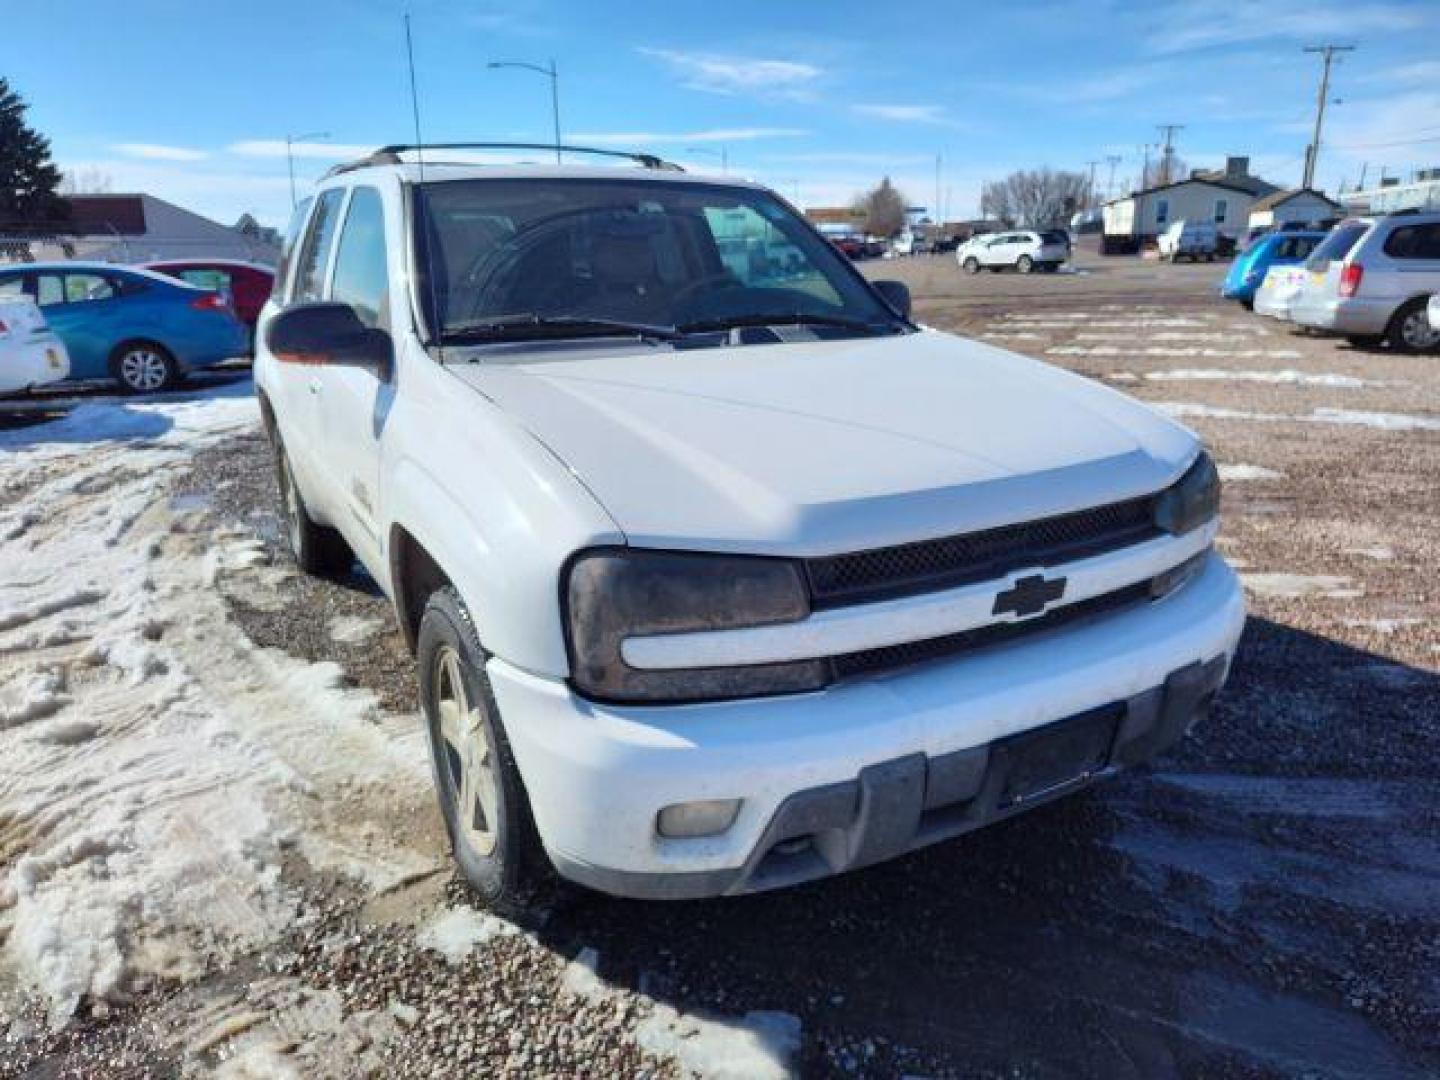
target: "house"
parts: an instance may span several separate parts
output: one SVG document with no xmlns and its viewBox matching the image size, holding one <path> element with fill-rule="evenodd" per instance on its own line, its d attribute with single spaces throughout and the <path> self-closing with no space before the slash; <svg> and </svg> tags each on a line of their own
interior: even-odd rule
<svg viewBox="0 0 1440 1080">
<path fill-rule="evenodd" d="M 1235 239 L 1245 234 L 1251 209 L 1257 201 L 1278 190 L 1276 186 L 1249 174 L 1249 158 L 1228 157 L 1224 170 L 1195 170 L 1188 178 L 1138 191 L 1106 203 L 1102 209 L 1105 236 L 1120 242 L 1106 241 L 1106 250 L 1121 250 L 1127 240 L 1130 250 L 1162 233 L 1172 223 L 1179 220 L 1213 222 L 1222 235 Z"/>
<path fill-rule="evenodd" d="M 1251 208 L 1248 223 L 1252 231 L 1278 228 L 1288 225 L 1311 225 L 1335 219 L 1343 214 L 1343 207 L 1315 189 L 1300 188 L 1276 191 L 1257 200 Z"/>
<path fill-rule="evenodd" d="M 279 245 L 259 229 L 247 234 L 149 194 L 90 194 L 69 196 L 70 222 L 48 234 L 0 234 L 0 259 L 39 260 L 55 258 L 100 260 L 121 263 L 138 263 L 163 259 L 190 258 L 231 258 L 273 265 L 278 260 Z"/>
</svg>

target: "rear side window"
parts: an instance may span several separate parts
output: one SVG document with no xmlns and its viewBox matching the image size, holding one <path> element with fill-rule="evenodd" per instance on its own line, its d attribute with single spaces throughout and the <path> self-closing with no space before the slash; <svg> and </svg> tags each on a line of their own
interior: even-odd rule
<svg viewBox="0 0 1440 1080">
<path fill-rule="evenodd" d="M 369 187 L 357 187 L 352 195 L 339 243 L 331 289 L 331 299 L 351 306 L 365 326 L 389 328 L 389 292 L 388 267 L 382 199 L 378 191 Z"/>
<path fill-rule="evenodd" d="M 293 299 L 297 302 L 321 300 L 326 269 L 337 231 L 339 207 L 344 195 L 344 189 L 332 188 L 320 195 L 296 266 L 296 285 Z"/>
<path fill-rule="evenodd" d="M 68 273 L 65 278 L 65 300 L 71 303 L 109 299 L 117 295 L 119 291 L 114 280 L 102 275 L 89 273 Z"/>
<path fill-rule="evenodd" d="M 0 280 L 0 297 L 16 297 L 25 295 L 24 286 L 24 278 L 18 275 Z"/>
<path fill-rule="evenodd" d="M 1359 240 L 1368 230 L 1370 226 L 1362 222 L 1339 226 L 1324 239 L 1313 252 L 1306 264 L 1308 270 L 1316 272 L 1325 272 L 1332 261 L 1342 261 L 1354 247 Z"/>
<path fill-rule="evenodd" d="M 1401 226 L 1393 230 L 1385 241 L 1383 249 L 1386 255 L 1399 259 L 1411 259 L 1440 260 L 1440 223 Z"/>
<path fill-rule="evenodd" d="M 220 268 L 186 268 L 177 272 L 175 276 L 192 285 L 201 288 L 229 294 L 234 289 L 230 272 Z"/>
</svg>

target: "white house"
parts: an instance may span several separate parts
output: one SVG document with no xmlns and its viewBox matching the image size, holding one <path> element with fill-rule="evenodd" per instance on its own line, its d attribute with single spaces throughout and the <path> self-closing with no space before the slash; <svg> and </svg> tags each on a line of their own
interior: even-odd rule
<svg viewBox="0 0 1440 1080">
<path fill-rule="evenodd" d="M 278 260 L 278 245 L 261 229 L 250 235 L 148 194 L 88 194 L 68 196 L 71 221 L 51 234 L 0 235 L 0 260 L 71 258 L 127 263 L 183 258 L 226 258 L 273 264 Z"/>
<path fill-rule="evenodd" d="M 1213 222 L 1222 234 L 1234 238 L 1242 237 L 1248 226 L 1249 215 L 1256 201 L 1277 190 L 1273 185 L 1248 173 L 1248 157 L 1228 157 L 1224 170 L 1194 171 L 1189 178 L 1135 192 L 1105 204 L 1102 209 L 1106 237 L 1127 237 L 1139 241 L 1156 237 L 1176 220 Z"/>
<path fill-rule="evenodd" d="M 1290 224 L 1315 224 L 1337 218 L 1343 214 L 1343 207 L 1317 190 L 1301 188 L 1277 191 L 1256 201 L 1250 211 L 1248 223 L 1251 230 L 1270 229 Z"/>
</svg>

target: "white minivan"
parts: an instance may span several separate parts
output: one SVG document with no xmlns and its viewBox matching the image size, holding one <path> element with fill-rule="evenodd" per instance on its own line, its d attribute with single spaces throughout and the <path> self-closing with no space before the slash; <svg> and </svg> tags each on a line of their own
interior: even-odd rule
<svg viewBox="0 0 1440 1080">
<path fill-rule="evenodd" d="M 875 863 L 1025 811 L 1162 753 L 1204 718 L 1229 669 L 1245 617 L 1241 587 L 1216 548 L 1218 473 L 1194 434 L 1130 396 L 1044 363 L 912 323 L 903 285 L 869 281 L 782 199 L 755 183 L 688 174 L 646 155 L 622 156 L 625 166 L 447 164 L 431 149 L 422 170 L 403 146 L 331 172 L 297 216 L 258 335 L 254 378 L 275 453 L 287 539 L 301 567 L 343 574 L 357 557 L 391 600 L 416 662 L 441 811 L 463 874 L 492 903 L 515 904 L 545 871 L 614 894 L 655 897 L 723 896 L 789 885 Z M 725 260 L 724 245 L 764 243 L 765 260 Z"/>
<path fill-rule="evenodd" d="M 1173 221 L 1157 240 L 1157 248 L 1160 259 L 1174 263 L 1182 259 L 1213 261 L 1217 255 L 1219 244 L 1219 231 L 1212 222 L 1181 220 Z"/>
<path fill-rule="evenodd" d="M 47 324 L 39 307 L 27 296 L 20 293 L 0 292 L 0 394 L 19 392 L 66 379 L 70 372 L 69 354 L 64 344 Z"/>
</svg>

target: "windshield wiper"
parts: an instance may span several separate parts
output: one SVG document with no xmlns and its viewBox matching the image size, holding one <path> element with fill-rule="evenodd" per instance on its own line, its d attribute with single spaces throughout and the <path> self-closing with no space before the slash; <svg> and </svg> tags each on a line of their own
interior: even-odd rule
<svg viewBox="0 0 1440 1080">
<path fill-rule="evenodd" d="M 585 316 L 547 315 L 532 312 L 499 316 L 446 326 L 441 337 L 445 341 L 512 340 L 519 336 L 516 331 L 537 330 L 547 336 L 632 336 L 655 340 L 672 340 L 680 334 L 676 327 Z"/>
<path fill-rule="evenodd" d="M 879 332 L 883 324 L 842 316 L 836 316 L 814 313 L 790 312 L 792 313 L 749 314 L 689 322 L 679 325 L 678 330 L 683 333 L 687 333 L 759 326 L 804 325 L 827 326 L 861 331 L 872 334 Z"/>
</svg>

